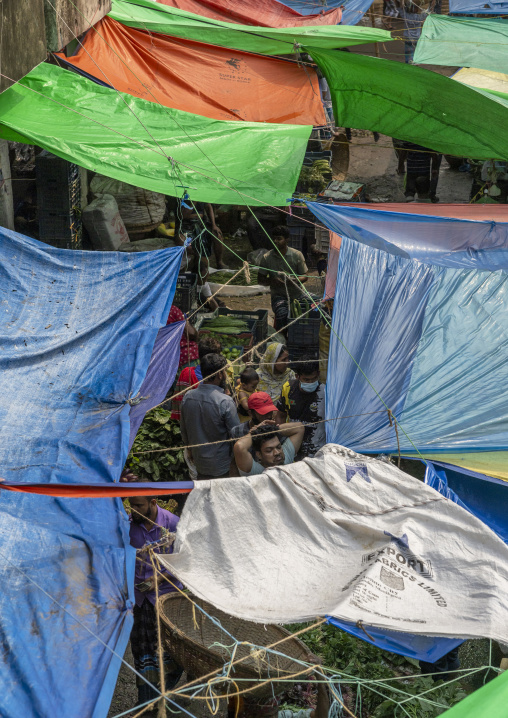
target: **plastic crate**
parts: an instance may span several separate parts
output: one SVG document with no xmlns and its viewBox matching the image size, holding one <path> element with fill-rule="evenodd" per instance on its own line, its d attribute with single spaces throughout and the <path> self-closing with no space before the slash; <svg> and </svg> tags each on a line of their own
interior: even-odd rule
<svg viewBox="0 0 508 718">
<path fill-rule="evenodd" d="M 296 362 L 301 360 L 304 355 L 309 356 L 313 359 L 319 359 L 319 346 L 315 346 L 311 347 L 295 345 L 288 343 L 287 346 L 289 357 L 290 362 Z"/>
<path fill-rule="evenodd" d="M 62 213 L 39 211 L 39 240 L 57 248 L 70 249 L 81 249 L 82 245 L 82 223 L 80 213 L 72 211 L 66 213 Z"/>
<path fill-rule="evenodd" d="M 289 226 L 288 229 L 290 234 L 289 245 L 292 248 L 298 250 L 302 252 L 306 251 L 307 245 L 306 239 L 306 235 L 307 231 L 305 226 Z"/>
<path fill-rule="evenodd" d="M 318 250 L 324 253 L 328 253 L 330 245 L 330 230 L 325 227 L 321 227 L 315 226 L 315 241 Z"/>
<path fill-rule="evenodd" d="M 298 321 L 288 327 L 288 344 L 297 345 L 303 347 L 319 346 L 319 336 L 320 320 L 319 315 L 317 318 L 304 316 Z"/>
<path fill-rule="evenodd" d="M 218 309 L 216 309 L 211 312 L 201 311 L 195 314 L 191 321 L 194 325 L 195 329 L 199 331 L 200 328 L 204 321 L 208 319 L 212 319 L 218 316 Z"/>
<path fill-rule="evenodd" d="M 290 209 L 291 213 L 287 215 L 287 225 L 292 226 L 299 225 L 309 227 L 312 229 L 316 219 L 312 212 L 306 207 L 301 206 L 292 206 Z M 309 224 L 310 221 L 313 224 Z"/>
<path fill-rule="evenodd" d="M 330 151 L 324 150 L 322 151 L 306 152 L 303 161 L 303 165 L 307 166 L 311 166 L 315 161 L 321 160 L 325 160 L 331 163 L 332 159 L 332 152 Z"/>
<path fill-rule="evenodd" d="M 81 198 L 81 187 L 80 168 L 76 165 L 53 155 L 46 151 L 42 151 L 36 158 L 36 171 L 39 230 L 39 239 L 44 242 L 56 247 L 70 249 L 81 249 L 82 243 Z"/>
<path fill-rule="evenodd" d="M 263 309 L 247 311 L 248 310 L 235 310 L 224 307 L 218 309 L 218 314 L 222 316 L 230 316 L 245 320 L 255 320 L 254 331 L 255 342 L 258 343 L 267 337 L 268 331 L 268 310 Z"/>
<path fill-rule="evenodd" d="M 243 318 L 248 326 L 246 331 L 234 336 L 235 340 L 239 345 L 243 346 L 244 352 L 248 351 L 253 347 L 254 335 L 256 320 Z M 207 324 L 208 320 L 204 320 L 201 325 L 200 330 L 200 335 L 206 334 L 212 332 L 220 337 L 220 331 L 214 328 L 208 329 Z M 229 337 L 232 335 L 223 335 Z"/>
<path fill-rule="evenodd" d="M 179 275 L 178 278 L 173 303 L 186 314 L 197 307 L 197 275 L 193 273 L 188 272 Z"/>
</svg>

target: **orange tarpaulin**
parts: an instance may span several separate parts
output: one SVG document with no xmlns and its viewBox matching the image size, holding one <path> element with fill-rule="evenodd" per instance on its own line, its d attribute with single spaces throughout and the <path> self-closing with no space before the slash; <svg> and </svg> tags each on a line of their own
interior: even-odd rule
<svg viewBox="0 0 508 718">
<path fill-rule="evenodd" d="M 342 10 L 338 8 L 310 15 L 302 15 L 291 8 L 275 0 L 158 0 L 162 4 L 212 19 L 243 24 L 270 27 L 298 27 L 314 25 L 333 25 L 341 23 Z"/>
<path fill-rule="evenodd" d="M 214 119 L 313 125 L 325 125 L 326 120 L 320 97 L 317 75 L 313 69 L 301 67 L 296 63 L 142 31 L 124 26 L 107 16 L 88 32 L 79 51 L 75 56 L 66 58 L 63 53 L 57 53 L 57 57 L 98 80 L 128 94 L 169 107 Z"/>
</svg>

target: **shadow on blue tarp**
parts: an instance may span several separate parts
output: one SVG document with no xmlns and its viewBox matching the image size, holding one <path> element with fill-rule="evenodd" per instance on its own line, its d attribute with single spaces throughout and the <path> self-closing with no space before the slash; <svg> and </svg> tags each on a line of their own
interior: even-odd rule
<svg viewBox="0 0 508 718">
<path fill-rule="evenodd" d="M 60 250 L 7 230 L 0 230 L 0 477 L 17 482 L 93 483 L 118 481 L 128 451 L 130 427 L 129 412 L 143 382 L 160 325 L 164 324 L 172 301 L 182 253 L 181 248 L 133 254 Z M 132 623 L 134 550 L 129 547 L 128 520 L 119 499 L 68 499 L 0 492 L 0 634 L 1 718 L 55 716 L 105 718 Z"/>
</svg>

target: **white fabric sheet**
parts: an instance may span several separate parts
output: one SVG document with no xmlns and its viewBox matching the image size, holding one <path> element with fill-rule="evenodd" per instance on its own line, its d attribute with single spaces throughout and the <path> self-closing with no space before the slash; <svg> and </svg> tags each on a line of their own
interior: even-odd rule
<svg viewBox="0 0 508 718">
<path fill-rule="evenodd" d="M 178 528 L 174 554 L 161 556 L 163 563 L 198 596 L 231 615 L 262 623 L 306 621 L 322 615 L 405 632 L 461 638 L 488 637 L 508 643 L 508 547 L 482 522 L 439 493 L 390 464 L 360 455 L 338 445 L 328 444 L 312 459 L 270 470 L 258 476 L 198 482 L 189 497 Z"/>
</svg>

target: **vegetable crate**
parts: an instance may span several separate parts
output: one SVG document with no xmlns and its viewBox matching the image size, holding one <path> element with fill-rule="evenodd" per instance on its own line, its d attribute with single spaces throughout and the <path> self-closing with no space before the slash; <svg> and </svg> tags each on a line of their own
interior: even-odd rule
<svg viewBox="0 0 508 718">
<path fill-rule="evenodd" d="M 298 321 L 288 327 L 288 344 L 304 347 L 319 346 L 319 330 L 321 320 L 319 310 L 314 310 L 302 315 Z M 294 299 L 294 304 L 291 308 L 291 318 L 294 319 L 299 304 L 302 308 L 305 312 L 310 305 L 305 298 L 300 302 Z"/>
<path fill-rule="evenodd" d="M 77 250 L 82 248 L 82 227 L 81 214 L 82 208 L 80 168 L 76 165 L 60 158 L 44 150 L 36 157 L 36 171 L 37 193 L 39 212 L 39 240 L 58 248 L 71 249 Z"/>
<path fill-rule="evenodd" d="M 289 357 L 290 362 L 295 362 L 300 361 L 303 356 L 309 356 L 313 359 L 319 359 L 319 347 L 317 346 L 308 347 L 308 346 L 293 345 L 288 342 L 287 349 L 288 349 Z"/>
<path fill-rule="evenodd" d="M 220 307 L 218 311 L 219 316 L 230 316 L 245 320 L 255 320 L 254 331 L 254 339 L 256 344 L 260 342 L 267 337 L 268 331 L 268 310 L 262 309 L 248 311 L 246 310 L 233 310 L 226 307 Z"/>
<path fill-rule="evenodd" d="M 200 332 L 200 336 L 208 333 L 216 336 L 223 346 L 229 348 L 242 346 L 244 352 L 248 352 L 252 348 L 256 321 L 257 320 L 241 318 L 247 326 L 247 328 L 238 333 L 221 333 L 221 326 L 209 326 L 220 317 L 216 317 L 215 320 L 205 320 L 201 325 Z M 239 319 L 239 317 L 230 317 L 232 318 Z"/>
<path fill-rule="evenodd" d="M 193 273 L 188 272 L 179 275 L 178 278 L 173 303 L 185 313 L 189 312 L 197 307 L 197 275 Z"/>
<path fill-rule="evenodd" d="M 288 327 L 288 344 L 304 347 L 318 346 L 319 342 L 319 336 L 320 320 L 318 317 L 317 319 L 302 317 L 299 321 L 293 324 Z"/>
<path fill-rule="evenodd" d="M 328 150 L 322 150 L 320 151 L 314 151 L 306 152 L 303 161 L 303 165 L 308 166 L 312 166 L 315 161 L 324 160 L 331 164 L 332 158 L 332 152 Z"/>
</svg>

